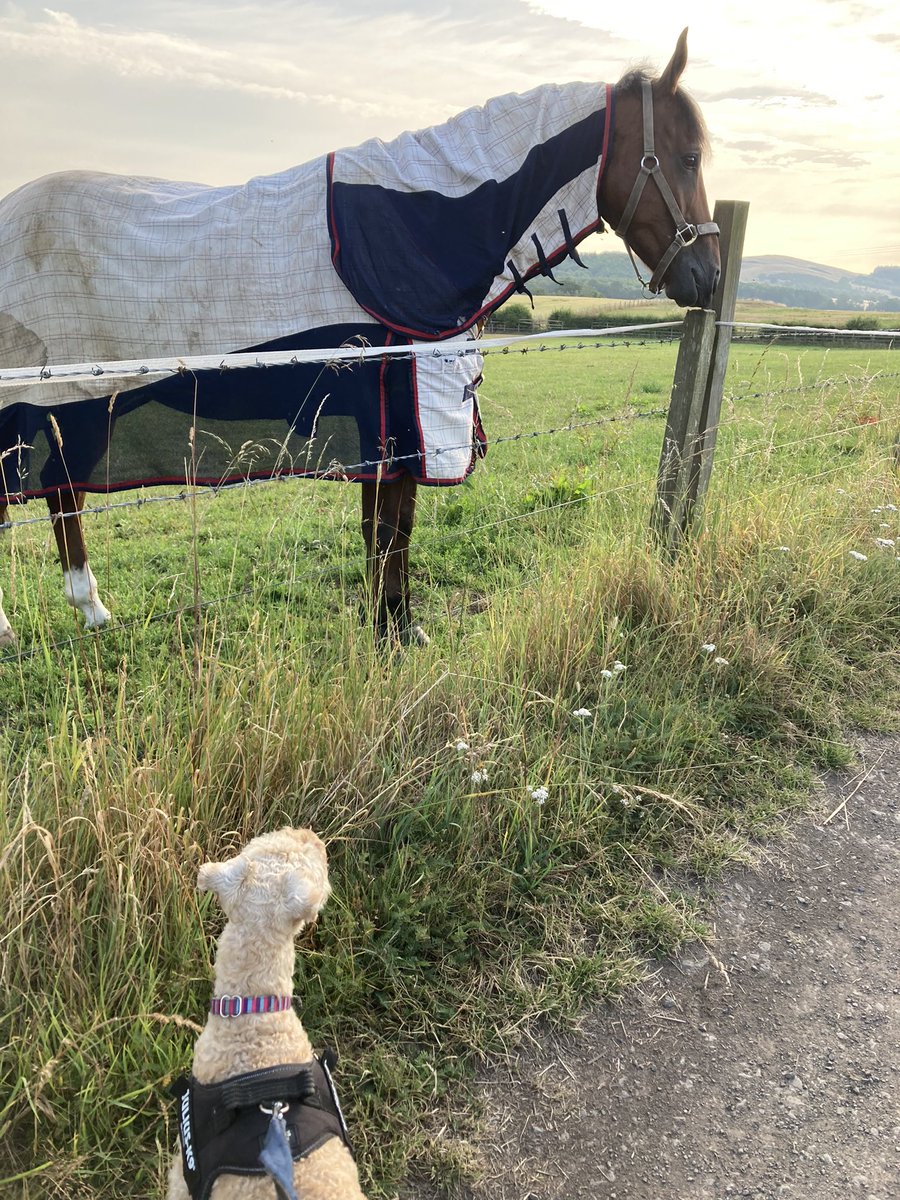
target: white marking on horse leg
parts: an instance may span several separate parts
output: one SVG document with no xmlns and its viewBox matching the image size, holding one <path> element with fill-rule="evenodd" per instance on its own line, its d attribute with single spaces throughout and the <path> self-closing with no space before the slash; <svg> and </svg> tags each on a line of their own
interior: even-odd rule
<svg viewBox="0 0 900 1200">
<path fill-rule="evenodd" d="M 88 565 L 81 567 L 71 568 L 64 571 L 64 583 L 66 597 L 69 603 L 83 614 L 88 629 L 101 628 L 112 616 L 99 599 L 96 579 Z"/>
<path fill-rule="evenodd" d="M 3 593 L 0 587 L 0 648 L 12 645 L 15 641 L 15 635 L 3 609 L 2 604 Z"/>
</svg>

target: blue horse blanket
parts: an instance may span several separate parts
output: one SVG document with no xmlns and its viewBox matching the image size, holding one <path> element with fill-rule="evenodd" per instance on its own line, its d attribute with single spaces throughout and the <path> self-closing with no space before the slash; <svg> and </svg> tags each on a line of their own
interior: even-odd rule
<svg viewBox="0 0 900 1200">
<path fill-rule="evenodd" d="M 375 139 L 280 173 L 230 188 L 83 172 L 55 174 L 26 185 L 0 201 L 0 373 L 3 368 L 363 344 L 386 347 L 433 340 L 436 352 L 336 367 L 323 363 L 229 372 L 188 372 L 144 384 L 130 380 L 113 395 L 104 379 L 0 388 L 0 498 L 25 499 L 70 484 L 89 492 L 186 481 L 185 461 L 195 457 L 188 477 L 204 484 L 280 474 L 388 480 L 406 471 L 425 484 L 456 484 L 467 476 L 484 444 L 476 400 L 482 365 L 476 339 L 480 322 L 532 276 L 550 271 L 599 225 L 597 195 L 611 129 L 611 90 L 604 84 L 569 83 L 496 98 L 436 126 L 385 142 Z"/>
</svg>

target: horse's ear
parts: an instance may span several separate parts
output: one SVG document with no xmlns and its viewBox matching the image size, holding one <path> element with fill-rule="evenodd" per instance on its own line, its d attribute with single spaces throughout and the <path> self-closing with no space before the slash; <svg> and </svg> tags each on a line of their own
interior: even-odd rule
<svg viewBox="0 0 900 1200">
<path fill-rule="evenodd" d="M 660 77 L 659 82 L 661 90 L 667 91 L 674 95 L 687 62 L 687 36 L 688 30 L 686 27 L 679 37 L 673 56 Z"/>
</svg>

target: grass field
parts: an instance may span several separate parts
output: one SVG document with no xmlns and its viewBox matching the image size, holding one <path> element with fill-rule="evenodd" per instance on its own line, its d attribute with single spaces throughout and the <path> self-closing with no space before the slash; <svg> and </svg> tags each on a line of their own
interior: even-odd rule
<svg viewBox="0 0 900 1200">
<path fill-rule="evenodd" d="M 526 297 L 514 295 L 505 306 L 524 306 L 529 309 L 537 323 L 546 322 L 554 310 L 567 309 L 585 316 L 619 314 L 645 319 L 649 315 L 660 321 L 679 320 L 681 312 L 675 304 L 663 298 L 628 300 L 562 295 L 535 295 L 532 302 Z M 805 325 L 818 328 L 844 328 L 848 321 L 862 315 L 859 311 L 839 310 L 825 311 L 821 310 L 790 308 L 763 301 L 741 300 L 737 302 L 736 321 L 769 324 Z M 877 322 L 878 327 L 887 330 L 900 330 L 900 313 L 879 312 L 866 314 Z"/>
<path fill-rule="evenodd" d="M 633 978 L 642 956 L 667 950 L 700 928 L 698 888 L 805 804 L 814 768 L 848 762 L 847 726 L 897 727 L 900 703 L 900 577 L 896 442 L 900 420 L 899 360 L 889 352 L 735 346 L 709 504 L 690 547 L 674 564 L 655 555 L 647 523 L 676 349 L 671 345 L 489 356 L 481 402 L 487 430 L 498 438 L 573 423 L 573 432 L 496 444 L 465 486 L 422 492 L 413 555 L 416 608 L 434 640 L 425 650 L 387 655 L 358 623 L 364 571 L 355 488 L 299 482 L 88 518 L 93 567 L 116 620 L 103 634 L 52 647 L 78 630 L 65 602 L 47 525 L 25 526 L 4 542 L 0 578 L 25 657 L 0 665 L 0 989 L 0 1194 L 19 1197 L 157 1197 L 175 1135 L 164 1084 L 184 1069 L 209 996 L 211 951 L 221 916 L 194 888 L 199 863 L 231 853 L 249 836 L 287 822 L 313 825 L 328 842 L 334 895 L 317 928 L 303 937 L 296 984 L 313 1042 L 340 1047 L 340 1080 L 370 1194 L 395 1197 L 410 1170 L 448 1184 L 479 1167 L 440 1134 L 446 1108 L 464 1109 L 472 1070 Z M 195 578 L 207 607 L 194 611 Z"/>
</svg>

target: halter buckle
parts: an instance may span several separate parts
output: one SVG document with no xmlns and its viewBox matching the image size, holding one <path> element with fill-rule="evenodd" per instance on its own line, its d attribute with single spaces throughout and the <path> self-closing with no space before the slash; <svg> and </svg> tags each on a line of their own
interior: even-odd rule
<svg viewBox="0 0 900 1200">
<path fill-rule="evenodd" d="M 686 222 L 684 226 L 676 229 L 675 238 L 681 248 L 691 245 L 699 238 L 699 232 L 697 226 Z"/>
</svg>

